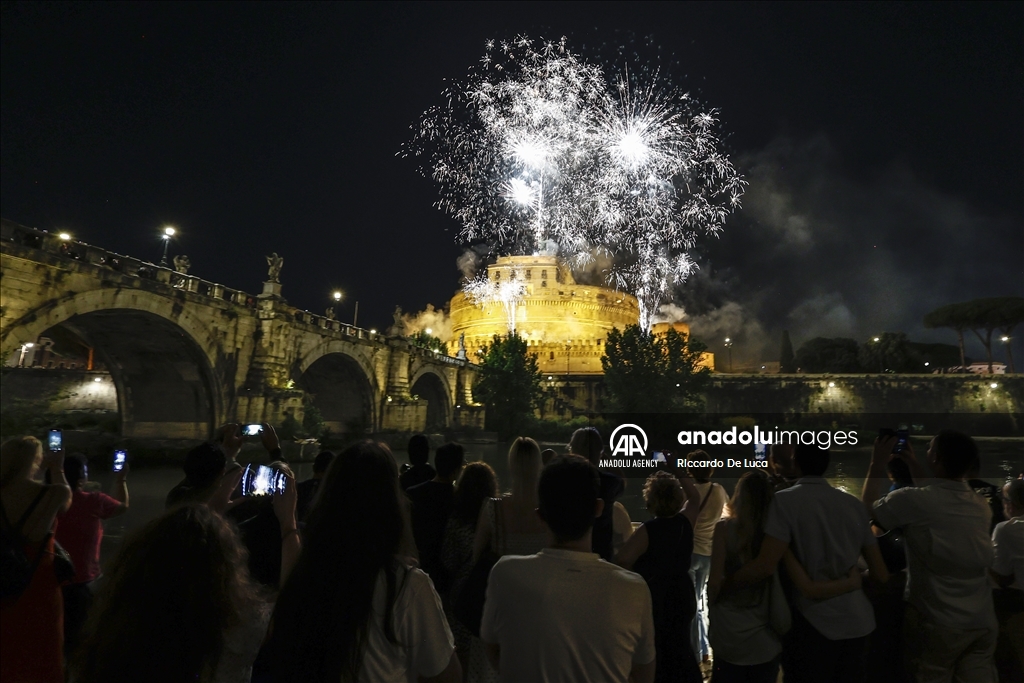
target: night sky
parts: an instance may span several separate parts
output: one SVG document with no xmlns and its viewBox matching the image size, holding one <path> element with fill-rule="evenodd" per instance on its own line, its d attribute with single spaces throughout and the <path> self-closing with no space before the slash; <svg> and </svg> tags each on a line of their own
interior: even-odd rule
<svg viewBox="0 0 1024 683">
<path fill-rule="evenodd" d="M 698 333 L 717 351 L 725 335 L 738 339 L 736 357 L 777 358 L 779 334 L 788 328 L 796 345 L 813 336 L 849 336 L 861 341 L 882 331 L 905 331 L 915 340 L 955 342 L 954 334 L 922 329 L 923 314 L 942 304 L 983 296 L 1024 295 L 1024 4 L 718 4 L 635 3 L 202 4 L 2 4 L 0 185 L 3 218 L 48 230 L 67 230 L 82 240 L 137 257 L 159 259 L 161 226 L 172 224 L 182 232 L 171 251 L 190 255 L 194 275 L 257 293 L 266 271 L 264 255 L 276 251 L 285 257 L 284 296 L 294 305 L 322 313 L 333 287 L 347 293 L 340 317 L 351 322 L 352 302 L 360 301 L 360 326 L 386 327 L 396 304 L 410 312 L 445 303 L 458 286 L 456 224 L 432 206 L 438 193 L 409 160 L 395 156 L 423 109 L 438 103 L 445 79 L 458 79 L 480 58 L 487 38 L 569 36 L 571 48 L 586 57 L 593 46 L 649 36 L 677 65 L 673 72 L 703 102 L 719 109 L 729 151 L 750 183 L 741 212 L 730 218 L 721 239 L 701 245 L 696 256 L 702 271 L 677 292 Z"/>
</svg>

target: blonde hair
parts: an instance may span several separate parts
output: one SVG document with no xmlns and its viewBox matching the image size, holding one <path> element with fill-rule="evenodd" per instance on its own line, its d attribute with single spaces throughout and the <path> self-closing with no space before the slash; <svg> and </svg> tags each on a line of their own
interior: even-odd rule
<svg viewBox="0 0 1024 683">
<path fill-rule="evenodd" d="M 648 510 L 658 517 L 671 517 L 675 515 L 681 510 L 685 497 L 681 484 L 675 475 L 664 471 L 657 471 L 646 480 L 643 490 L 644 499 Z"/>
<path fill-rule="evenodd" d="M 0 446 L 0 486 L 5 486 L 23 475 L 28 475 L 33 469 L 38 467 L 42 459 L 42 445 L 39 440 L 31 436 L 23 436 L 10 439 Z"/>
<path fill-rule="evenodd" d="M 524 501 L 537 501 L 537 488 L 542 467 L 541 449 L 535 440 L 527 437 L 519 437 L 511 445 L 508 456 L 512 495 Z"/>
</svg>

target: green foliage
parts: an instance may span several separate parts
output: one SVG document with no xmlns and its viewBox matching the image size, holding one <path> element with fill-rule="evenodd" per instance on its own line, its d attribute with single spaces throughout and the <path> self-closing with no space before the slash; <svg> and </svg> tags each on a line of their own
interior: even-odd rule
<svg viewBox="0 0 1024 683">
<path fill-rule="evenodd" d="M 792 345 L 788 331 L 783 331 L 780 352 L 780 373 L 795 373 L 797 366 Z"/>
<path fill-rule="evenodd" d="M 957 345 L 938 343 L 923 343 L 911 342 L 910 346 L 928 365 L 924 370 L 929 371 L 937 368 L 952 367 L 960 364 L 959 350 Z"/>
<path fill-rule="evenodd" d="M 532 416 L 533 411 L 541 396 L 541 379 L 535 354 L 530 354 L 525 340 L 517 334 L 511 333 L 503 337 L 495 335 L 492 342 L 485 348 L 481 365 L 481 376 L 475 385 L 473 391 L 475 397 L 486 405 L 486 424 L 488 429 L 498 432 L 500 438 L 505 439 L 520 435 Z"/>
<path fill-rule="evenodd" d="M 45 437 L 48 430 L 58 426 L 59 416 L 55 413 L 51 412 L 48 401 L 32 401 L 24 399 L 10 399 L 0 413 L 0 438 L 5 439 L 23 435 L 30 435 L 41 439 Z"/>
<path fill-rule="evenodd" d="M 963 334 L 964 330 L 969 329 L 976 335 L 986 349 L 990 373 L 992 369 L 992 333 L 999 329 L 1005 336 L 1011 336 L 1016 327 L 1024 323 L 1024 297 L 993 297 L 946 305 L 927 314 L 924 319 L 925 326 L 931 328 L 946 328 L 954 330 L 958 335 L 961 357 L 961 364 L 965 366 Z M 1007 344 L 1008 361 L 1012 372 L 1013 361 Z"/>
<path fill-rule="evenodd" d="M 858 358 L 858 345 L 855 340 L 846 338 L 836 338 L 832 339 L 818 337 L 805 342 L 797 351 L 795 359 L 796 366 L 806 373 L 856 373 L 862 371 Z"/>
<path fill-rule="evenodd" d="M 326 428 L 322 413 L 312 402 L 307 396 L 304 400 L 304 412 L 302 424 L 302 429 L 303 435 L 307 438 L 320 438 L 325 433 Z"/>
<path fill-rule="evenodd" d="M 703 404 L 703 394 L 710 380 L 710 370 L 699 365 L 705 345 L 671 329 L 664 335 L 655 335 L 632 324 L 622 331 L 614 329 L 609 332 L 602 361 L 605 376 L 604 383 L 610 397 L 611 409 L 620 412 L 686 412 L 699 409 Z"/>
<path fill-rule="evenodd" d="M 918 353 L 914 349 L 904 333 L 893 333 L 885 332 L 878 337 L 879 341 L 870 341 L 861 346 L 858 353 L 858 359 L 865 372 L 874 373 L 878 372 L 895 373 L 919 373 L 924 371 L 923 361 Z"/>
<path fill-rule="evenodd" d="M 408 339 L 413 345 L 430 350 L 443 353 L 447 353 L 446 345 L 440 338 L 430 335 L 426 331 L 422 330 L 408 337 Z"/>
</svg>

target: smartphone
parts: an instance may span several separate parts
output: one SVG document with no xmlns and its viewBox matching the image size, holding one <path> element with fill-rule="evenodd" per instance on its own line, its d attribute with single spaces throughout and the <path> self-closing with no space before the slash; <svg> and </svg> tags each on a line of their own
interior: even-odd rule
<svg viewBox="0 0 1024 683">
<path fill-rule="evenodd" d="M 654 462 L 663 463 L 667 462 L 666 456 L 664 452 L 657 451 L 653 453 L 653 458 Z"/>
<path fill-rule="evenodd" d="M 241 425 L 241 436 L 246 437 L 251 437 L 258 436 L 262 430 L 262 424 L 250 424 L 246 425 Z"/>
<path fill-rule="evenodd" d="M 892 454 L 898 454 L 902 453 L 907 449 L 909 441 L 909 431 L 906 427 L 902 427 L 896 431 L 897 441 L 893 448 Z"/>
<path fill-rule="evenodd" d="M 54 452 L 59 451 L 63 449 L 62 434 L 62 430 L 58 429 L 50 429 L 48 437 L 48 447 L 49 451 Z"/>
<path fill-rule="evenodd" d="M 767 461 L 768 457 L 768 445 L 760 443 L 754 443 L 754 454 L 755 460 L 760 461 Z"/>
<path fill-rule="evenodd" d="M 273 468 L 263 465 L 255 466 L 251 464 L 246 467 L 241 480 L 242 496 L 263 496 L 284 493 L 287 481 L 287 475 Z"/>
<path fill-rule="evenodd" d="M 112 471 L 116 473 L 123 471 L 127 460 L 127 452 L 124 450 L 115 450 L 114 454 L 113 469 Z"/>
</svg>

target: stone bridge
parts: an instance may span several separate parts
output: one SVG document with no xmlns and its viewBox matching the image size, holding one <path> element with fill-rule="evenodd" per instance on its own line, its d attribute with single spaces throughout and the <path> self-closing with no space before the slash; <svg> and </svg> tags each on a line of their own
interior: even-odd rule
<svg viewBox="0 0 1024 683">
<path fill-rule="evenodd" d="M 231 422 L 280 424 L 289 414 L 301 422 L 306 404 L 317 406 L 331 432 L 418 431 L 482 425 L 482 408 L 472 401 L 472 386 L 478 370 L 472 364 L 412 345 L 408 341 L 342 323 L 289 306 L 281 296 L 281 284 L 266 282 L 262 293 L 256 296 L 53 234 L 3 221 L 0 236 L 0 351 L 5 359 L 58 325 L 83 340 L 109 368 L 117 393 L 123 438 L 207 439 L 219 423 Z"/>
</svg>

